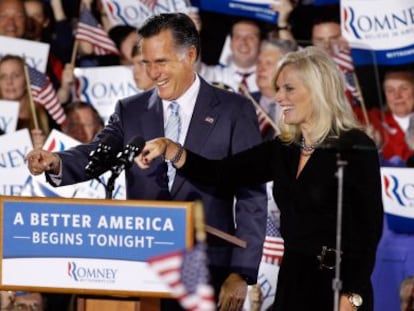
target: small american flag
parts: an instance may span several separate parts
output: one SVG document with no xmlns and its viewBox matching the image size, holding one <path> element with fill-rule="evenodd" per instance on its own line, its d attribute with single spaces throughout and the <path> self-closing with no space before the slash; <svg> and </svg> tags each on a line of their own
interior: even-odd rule
<svg viewBox="0 0 414 311">
<path fill-rule="evenodd" d="M 146 6 L 151 10 L 153 11 L 158 1 L 156 0 L 138 0 Z"/>
<path fill-rule="evenodd" d="M 345 49 L 337 49 L 332 56 L 334 61 L 339 69 L 344 75 L 345 82 L 346 88 L 345 92 L 347 97 L 352 105 L 359 105 L 361 101 L 361 95 L 357 87 L 357 83 L 354 70 L 355 69 L 351 55 L 349 49 Z"/>
<path fill-rule="evenodd" d="M 350 51 L 349 49 L 339 48 L 333 53 L 332 57 L 334 61 L 338 67 L 342 72 L 347 71 L 354 71 L 354 67 L 353 62 Z"/>
<path fill-rule="evenodd" d="M 215 310 L 214 290 L 208 282 L 209 278 L 209 272 L 207 267 L 206 246 L 204 243 L 197 243 L 192 249 L 179 251 L 155 257 L 148 260 L 150 266 L 161 278 L 168 286 L 181 305 L 185 310 L 200 311 L 206 311 Z"/>
<path fill-rule="evenodd" d="M 263 249 L 262 262 L 264 262 L 275 265 L 280 265 L 283 257 L 284 249 L 284 240 L 280 237 L 280 233 L 278 229 L 275 224 L 274 220 L 269 216 L 267 219 L 266 231 L 266 235 L 264 244 Z"/>
<path fill-rule="evenodd" d="M 115 54 L 119 54 L 114 42 L 110 38 L 107 33 L 98 22 L 87 8 L 83 8 L 80 14 L 76 33 L 75 38 L 80 41 L 84 41 L 89 43 L 93 45 L 95 55 Z"/>
<path fill-rule="evenodd" d="M 64 111 L 61 105 L 58 100 L 56 93 L 48 77 L 34 68 L 27 66 L 29 75 L 30 83 L 30 87 L 32 92 L 33 100 L 37 103 L 42 105 L 56 122 L 59 125 L 63 124 L 66 120 L 66 116 Z"/>
</svg>

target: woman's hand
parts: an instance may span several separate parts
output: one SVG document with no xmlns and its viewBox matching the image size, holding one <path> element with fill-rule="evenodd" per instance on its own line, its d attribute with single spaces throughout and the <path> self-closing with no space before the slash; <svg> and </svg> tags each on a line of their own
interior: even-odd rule
<svg viewBox="0 0 414 311">
<path fill-rule="evenodd" d="M 340 297 L 339 306 L 339 310 L 342 311 L 355 311 L 355 308 L 354 308 L 349 300 L 348 295 L 344 294 L 341 294 Z"/>
<path fill-rule="evenodd" d="M 176 157 L 182 147 L 178 144 L 166 138 L 157 138 L 150 141 L 146 142 L 145 146 L 140 154 L 135 159 L 136 164 L 142 169 L 145 169 L 149 168 L 153 160 L 161 156 L 168 161 Z M 173 163 L 175 167 L 180 168 L 185 162 L 185 150 L 181 157 L 177 161 Z"/>
</svg>

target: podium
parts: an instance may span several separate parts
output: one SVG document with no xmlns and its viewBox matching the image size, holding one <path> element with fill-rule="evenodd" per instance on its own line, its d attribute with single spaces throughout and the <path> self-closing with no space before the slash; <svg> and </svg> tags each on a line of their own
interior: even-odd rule
<svg viewBox="0 0 414 311">
<path fill-rule="evenodd" d="M 71 293 L 89 297 L 112 296 L 114 304 L 129 296 L 139 300 L 139 306 L 134 302 L 130 310 L 159 311 L 159 298 L 172 298 L 169 289 L 149 267 L 146 262 L 151 257 L 191 247 L 194 243 L 194 212 L 195 202 L 112 200 L 50 198 L 0 197 L 0 217 L 2 221 L 0 251 L 1 256 L 0 279 L 0 289 L 5 290 L 18 290 L 57 293 Z M 213 227 L 205 226 L 210 235 L 245 248 L 246 243 Z M 78 304 L 79 310 L 98 310 L 88 307 L 88 301 L 79 300 Z M 105 310 L 99 305 L 99 310 Z"/>
</svg>

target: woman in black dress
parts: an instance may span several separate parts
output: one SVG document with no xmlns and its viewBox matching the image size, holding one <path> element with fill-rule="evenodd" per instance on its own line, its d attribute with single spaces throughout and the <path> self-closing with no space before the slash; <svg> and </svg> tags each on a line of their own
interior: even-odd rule
<svg viewBox="0 0 414 311">
<path fill-rule="evenodd" d="M 343 206 L 341 257 L 340 266 L 342 285 L 339 298 L 339 310 L 373 310 L 373 295 L 370 277 L 374 266 L 376 250 L 382 230 L 383 211 L 381 195 L 381 184 L 378 154 L 374 143 L 360 128 L 344 95 L 344 82 L 330 56 L 316 47 L 309 47 L 300 51 L 288 53 L 279 63 L 274 82 L 277 93 L 276 98 L 282 109 L 281 134 L 275 139 L 223 160 L 208 160 L 197 155 L 168 139 L 160 138 L 148 142 L 136 162 L 144 170 L 155 157 L 162 156 L 173 163 L 177 169 L 177 174 L 182 174 L 192 179 L 195 184 L 216 184 L 223 192 L 232 191 L 242 185 L 274 181 L 274 197 L 281 212 L 281 232 L 285 242 L 285 251 L 278 278 L 277 292 L 273 309 L 278 311 L 319 310 L 333 311 L 334 293 L 332 282 L 335 276 L 336 233 L 337 201 L 338 197 L 337 160 L 338 154 L 346 163 L 343 176 Z"/>
</svg>

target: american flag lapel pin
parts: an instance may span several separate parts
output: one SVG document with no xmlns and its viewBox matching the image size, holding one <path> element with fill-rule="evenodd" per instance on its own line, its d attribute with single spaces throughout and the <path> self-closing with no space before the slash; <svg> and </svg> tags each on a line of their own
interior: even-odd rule
<svg viewBox="0 0 414 311">
<path fill-rule="evenodd" d="M 209 116 L 205 118 L 205 122 L 210 123 L 208 124 L 213 124 L 215 120 L 214 119 L 213 117 L 209 117 Z"/>
</svg>

